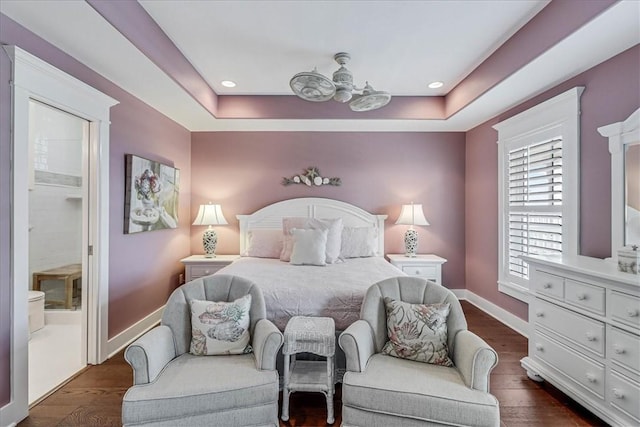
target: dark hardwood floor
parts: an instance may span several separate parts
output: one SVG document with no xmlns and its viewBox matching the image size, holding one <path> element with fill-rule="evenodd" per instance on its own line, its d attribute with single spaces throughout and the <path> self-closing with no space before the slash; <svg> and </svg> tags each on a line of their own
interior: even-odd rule
<svg viewBox="0 0 640 427">
<path fill-rule="evenodd" d="M 528 379 L 519 362 L 527 353 L 527 340 L 469 303 L 463 301 L 463 306 L 469 325 L 469 329 L 484 338 L 499 354 L 499 363 L 491 377 L 491 391 L 500 401 L 502 426 L 602 426 L 607 425 L 579 405 L 547 383 L 536 383 Z M 41 426 L 120 426 L 121 401 L 126 389 L 132 385 L 132 371 L 121 352 L 101 365 L 89 367 L 60 389 L 31 409 L 29 417 L 19 424 L 20 427 Z M 326 409 L 323 395 L 316 393 L 293 393 L 290 402 L 290 420 L 286 423 L 281 421 L 279 426 L 326 426 Z M 337 385 L 335 401 L 336 427 L 341 423 L 341 388 Z"/>
</svg>

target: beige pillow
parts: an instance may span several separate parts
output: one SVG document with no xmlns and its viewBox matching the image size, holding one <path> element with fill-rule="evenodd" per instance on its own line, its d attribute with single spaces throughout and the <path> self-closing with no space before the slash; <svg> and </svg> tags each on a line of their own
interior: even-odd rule
<svg viewBox="0 0 640 427">
<path fill-rule="evenodd" d="M 222 355 L 250 353 L 252 349 L 250 345 L 250 336 L 249 332 L 250 320 L 249 313 L 251 305 L 251 295 L 247 295 L 232 302 L 218 302 L 203 300 L 190 300 L 191 311 L 192 337 L 190 348 L 190 353 L 197 355 Z"/>
<path fill-rule="evenodd" d="M 387 332 L 389 340 L 382 349 L 381 353 L 395 357 L 444 366 L 454 366 L 448 354 L 447 335 L 447 318 L 451 307 L 448 303 L 432 304 L 412 304 L 385 297 L 384 301 L 387 318 Z"/>
<path fill-rule="evenodd" d="M 248 231 L 248 247 L 243 256 L 267 258 L 279 258 L 282 251 L 283 243 L 283 239 L 282 230 L 278 229 L 256 229 Z"/>
</svg>

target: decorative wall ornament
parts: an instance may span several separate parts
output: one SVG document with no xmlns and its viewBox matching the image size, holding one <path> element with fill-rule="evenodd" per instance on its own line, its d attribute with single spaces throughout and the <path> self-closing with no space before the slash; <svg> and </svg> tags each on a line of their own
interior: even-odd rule
<svg viewBox="0 0 640 427">
<path fill-rule="evenodd" d="M 308 167 L 302 174 L 296 175 L 290 178 L 284 177 L 281 184 L 286 186 L 292 184 L 303 184 L 309 186 L 320 186 L 324 185 L 341 186 L 341 179 L 337 177 L 328 178 L 326 177 L 322 177 L 317 167 Z"/>
</svg>

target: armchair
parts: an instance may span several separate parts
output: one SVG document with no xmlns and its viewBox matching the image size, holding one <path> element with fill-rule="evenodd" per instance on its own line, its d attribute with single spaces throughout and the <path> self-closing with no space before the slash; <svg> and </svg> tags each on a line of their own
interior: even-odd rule
<svg viewBox="0 0 640 427">
<path fill-rule="evenodd" d="M 276 356 L 283 342 L 283 335 L 266 317 L 266 309 L 261 290 L 250 281 L 239 277 L 224 275 L 212 275 L 195 280 L 176 289 L 169 298 L 162 317 L 161 325 L 149 331 L 129 346 L 125 352 L 125 359 L 133 367 L 134 385 L 123 395 L 122 420 L 124 426 L 195 426 L 200 425 L 249 426 L 278 426 L 278 411 L 279 377 L 276 368 Z M 247 294 L 251 294 L 250 321 L 250 333 L 253 353 L 237 355 L 211 356 L 196 356 L 189 353 L 191 338 L 191 317 L 189 301 L 193 299 L 215 301 L 233 301 Z"/>
<path fill-rule="evenodd" d="M 396 277 L 379 282 L 369 288 L 364 298 L 359 320 L 350 325 L 339 337 L 339 344 L 345 353 L 347 366 L 342 388 L 342 412 L 343 426 L 403 426 L 448 425 L 499 426 L 500 421 L 498 400 L 489 393 L 489 374 L 498 362 L 497 353 L 478 336 L 467 330 L 467 324 L 460 303 L 451 291 L 441 286 L 417 277 Z M 414 304 L 450 303 L 450 311 L 447 321 L 447 344 L 453 367 L 440 366 L 392 357 L 380 352 L 387 341 L 386 314 L 383 299 L 386 297 Z"/>
</svg>

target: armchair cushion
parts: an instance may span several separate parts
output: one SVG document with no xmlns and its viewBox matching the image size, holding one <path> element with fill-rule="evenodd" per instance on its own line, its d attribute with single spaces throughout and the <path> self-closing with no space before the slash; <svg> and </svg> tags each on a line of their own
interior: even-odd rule
<svg viewBox="0 0 640 427">
<path fill-rule="evenodd" d="M 445 366 L 452 366 L 453 364 L 448 354 L 447 337 L 447 318 L 451 307 L 448 303 L 432 304 L 413 304 L 384 297 L 387 321 L 387 332 L 389 339 L 382 349 L 381 353 L 395 357 Z"/>
<path fill-rule="evenodd" d="M 359 420 L 358 425 L 375 425 L 375 420 L 381 420 L 377 415 L 391 416 L 395 425 L 403 425 L 397 419 L 403 419 L 426 423 L 453 425 L 498 426 L 499 420 L 499 407 L 497 399 L 490 394 L 468 388 L 455 367 L 446 367 L 423 363 L 392 357 L 378 353 L 371 357 L 364 372 L 345 372 L 342 394 L 343 406 L 343 418 L 348 425 L 347 420 L 353 420 L 354 416 Z M 365 422 L 366 413 L 371 415 L 370 423 Z"/>
<path fill-rule="evenodd" d="M 220 302 L 194 299 L 190 301 L 191 311 L 192 337 L 190 349 L 190 353 L 196 355 L 219 355 L 242 354 L 251 352 L 249 328 L 250 323 L 249 314 L 251 303 L 251 295 L 248 294 L 231 302 Z"/>
<path fill-rule="evenodd" d="M 277 371 L 261 371 L 256 369 L 253 354 L 228 357 L 199 357 L 186 353 L 171 361 L 153 384 L 132 386 L 126 393 L 123 400 L 122 418 L 125 425 L 164 423 L 168 425 L 183 422 L 185 418 L 197 414 L 216 414 L 215 423 L 209 425 L 258 425 L 261 412 L 274 412 L 268 418 L 275 419 L 277 415 L 278 389 Z M 225 418 L 228 411 L 233 416 L 229 419 Z M 253 411 L 264 406 L 264 411 Z M 251 410 L 242 412 L 242 408 Z M 255 415 L 257 420 L 251 419 Z"/>
</svg>

